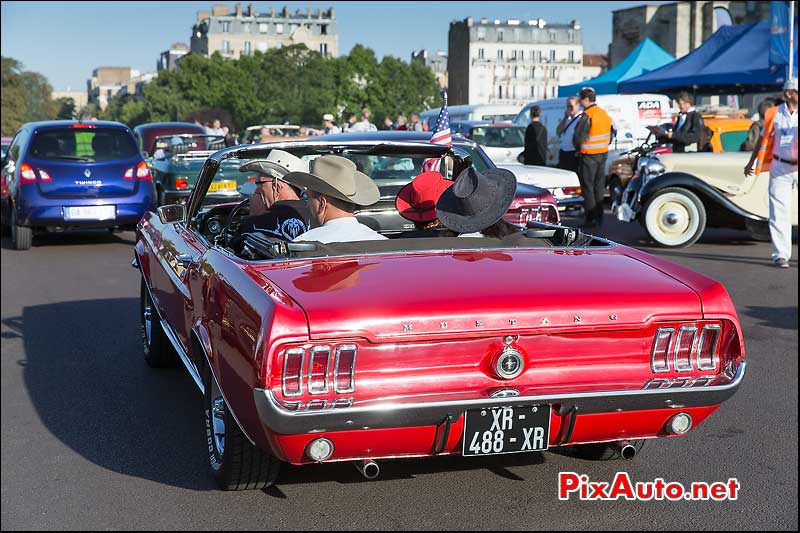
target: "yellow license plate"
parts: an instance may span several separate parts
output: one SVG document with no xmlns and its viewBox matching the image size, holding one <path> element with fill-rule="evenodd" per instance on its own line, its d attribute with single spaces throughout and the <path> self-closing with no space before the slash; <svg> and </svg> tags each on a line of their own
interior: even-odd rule
<svg viewBox="0 0 800 533">
<path fill-rule="evenodd" d="M 209 188 L 209 191 L 230 190 L 235 190 L 237 186 L 236 181 L 224 181 L 220 182 L 212 182 Z"/>
</svg>

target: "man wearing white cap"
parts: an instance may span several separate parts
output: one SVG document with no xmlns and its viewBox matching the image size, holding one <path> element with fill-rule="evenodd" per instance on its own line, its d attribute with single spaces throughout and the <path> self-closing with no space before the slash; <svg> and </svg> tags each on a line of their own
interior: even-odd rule
<svg viewBox="0 0 800 533">
<path fill-rule="evenodd" d="M 773 250 L 772 257 L 773 265 L 780 268 L 788 268 L 792 250 L 791 236 L 792 232 L 791 215 L 793 192 L 798 183 L 798 143 L 797 134 L 798 122 L 797 118 L 798 88 L 797 79 L 789 78 L 783 86 L 785 102 L 779 106 L 769 109 L 764 118 L 764 127 L 756 156 L 756 175 L 768 169 L 770 173 L 769 190 L 769 209 L 770 213 L 769 224 Z M 745 168 L 745 175 L 749 176 L 753 173 L 752 169 L 753 157 Z"/>
<path fill-rule="evenodd" d="M 330 134 L 341 133 L 341 129 L 335 125 L 333 114 L 327 113 L 322 116 L 323 121 L 323 125 L 322 134 Z"/>
</svg>

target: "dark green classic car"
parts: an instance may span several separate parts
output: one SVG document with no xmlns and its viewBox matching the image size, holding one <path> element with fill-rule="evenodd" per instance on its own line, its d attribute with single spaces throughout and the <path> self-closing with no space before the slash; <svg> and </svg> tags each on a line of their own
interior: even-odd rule
<svg viewBox="0 0 800 533">
<path fill-rule="evenodd" d="M 196 182 L 199 172 L 208 156 L 224 146 L 224 137 L 211 135 L 192 135 L 180 134 L 158 138 L 156 144 L 159 148 L 154 151 L 150 164 L 152 176 L 157 190 L 158 205 L 167 205 L 185 202 Z M 205 203 L 212 204 L 240 201 L 245 198 L 240 191 L 241 186 L 249 181 L 255 181 L 257 176 L 251 173 L 241 173 L 235 163 L 222 164 L 205 198 Z"/>
</svg>

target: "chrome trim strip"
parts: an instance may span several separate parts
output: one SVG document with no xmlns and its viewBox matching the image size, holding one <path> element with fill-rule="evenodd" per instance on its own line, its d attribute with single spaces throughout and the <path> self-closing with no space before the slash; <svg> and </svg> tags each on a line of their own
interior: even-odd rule
<svg viewBox="0 0 800 533">
<path fill-rule="evenodd" d="M 684 325 L 679 328 L 678 333 L 675 339 L 673 356 L 673 360 L 675 367 L 675 371 L 680 372 L 689 372 L 693 370 L 693 366 L 692 359 L 696 352 L 698 339 L 697 331 L 698 329 L 696 325 Z M 685 366 L 680 366 L 678 355 L 681 342 L 681 338 L 684 332 L 691 332 L 692 336 L 692 344 L 689 349 L 687 365 Z"/>
<path fill-rule="evenodd" d="M 271 431 L 281 434 L 305 434 L 332 431 L 437 425 L 448 415 L 471 409 L 513 405 L 565 404 L 578 406 L 580 413 L 609 413 L 629 411 L 660 409 L 680 409 L 691 407 L 718 405 L 732 396 L 741 384 L 745 374 L 746 362 L 741 361 L 732 380 L 726 384 L 703 387 L 690 387 L 659 389 L 646 389 L 526 396 L 510 398 L 484 398 L 465 400 L 418 403 L 389 403 L 366 407 L 356 407 L 318 411 L 288 411 L 282 408 L 272 390 L 254 388 L 254 400 L 262 422 Z"/>
<path fill-rule="evenodd" d="M 173 345 L 180 358 L 198 387 L 199 391 L 204 394 L 204 387 L 202 380 L 183 349 L 168 323 L 159 317 L 162 328 L 168 338 Z"/>
<path fill-rule="evenodd" d="M 697 344 L 697 352 L 696 356 L 697 366 L 699 370 L 716 370 L 719 357 L 718 350 L 721 333 L 721 326 L 717 324 L 709 324 L 704 326 L 701 332 L 700 338 Z M 711 349 L 711 366 L 703 366 L 701 362 L 699 351 L 703 343 L 704 338 L 707 332 L 713 331 L 717 334 Z"/>
<path fill-rule="evenodd" d="M 654 339 L 650 360 L 651 372 L 658 373 L 668 372 L 670 369 L 669 363 L 670 359 L 669 355 L 672 350 L 673 344 L 675 337 L 675 327 L 663 327 L 657 329 Z M 654 359 L 657 342 L 659 335 L 663 332 L 670 332 L 670 336 L 665 354 L 666 360 L 666 366 L 662 368 L 661 367 L 657 368 Z"/>
<path fill-rule="evenodd" d="M 340 345 L 336 347 L 335 354 L 335 360 L 333 380 L 334 393 L 350 393 L 354 392 L 354 376 L 357 353 L 357 346 L 352 344 Z M 350 388 L 339 388 L 338 383 L 339 372 L 340 354 L 342 350 L 353 350 L 353 362 L 350 371 Z"/>
<path fill-rule="evenodd" d="M 310 395 L 319 394 L 326 394 L 329 390 L 328 380 L 329 376 L 331 348 L 327 345 L 321 345 L 319 346 L 314 346 L 310 351 L 308 367 L 308 374 L 307 378 L 308 384 L 308 391 Z M 315 389 L 313 386 L 312 374 L 314 363 L 316 353 L 322 353 L 324 352 L 328 353 L 325 359 L 325 367 L 323 379 L 323 387 Z"/>
<path fill-rule="evenodd" d="M 306 352 L 305 348 L 293 348 L 284 351 L 283 373 L 281 378 L 282 392 L 285 397 L 298 397 L 303 395 L 303 378 L 305 366 L 305 356 Z M 299 387 L 297 393 L 288 393 L 286 386 L 288 355 L 300 354 L 301 359 L 299 369 Z"/>
</svg>

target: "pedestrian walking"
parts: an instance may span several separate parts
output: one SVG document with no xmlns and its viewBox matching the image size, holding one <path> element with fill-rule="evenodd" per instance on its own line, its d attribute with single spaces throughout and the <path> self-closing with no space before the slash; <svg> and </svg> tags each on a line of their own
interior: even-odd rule
<svg viewBox="0 0 800 533">
<path fill-rule="evenodd" d="M 797 132 L 798 82 L 796 78 L 789 78 L 783 86 L 785 102 L 779 106 L 768 109 L 765 114 L 763 130 L 759 145 L 744 170 L 746 176 L 753 175 L 753 161 L 755 160 L 755 174 L 769 170 L 770 176 L 768 191 L 769 197 L 769 223 L 772 246 L 772 262 L 775 267 L 788 268 L 792 250 L 791 238 L 792 234 L 791 215 L 793 196 L 798 184 L 798 145 Z"/>
<path fill-rule="evenodd" d="M 581 90 L 578 96 L 578 100 L 584 110 L 575 129 L 573 142 L 579 155 L 579 170 L 578 174 L 584 196 L 584 227 L 597 227 L 602 226 L 603 212 L 603 204 L 606 182 L 605 168 L 612 131 L 612 120 L 606 111 L 596 104 L 596 93 L 590 86 Z"/>
<path fill-rule="evenodd" d="M 574 133 L 580 117 L 582 113 L 578 98 L 574 96 L 567 97 L 566 108 L 564 116 L 558 126 L 556 132 L 559 137 L 559 157 L 557 167 L 563 169 L 578 173 L 578 158 L 576 155 L 576 149 L 573 140 Z"/>
<path fill-rule="evenodd" d="M 537 106 L 533 106 L 530 111 L 531 122 L 526 129 L 524 141 L 523 164 L 528 165 L 537 165 L 542 166 L 546 165 L 547 141 L 547 132 L 546 128 L 540 121 L 541 111 L 541 107 Z"/>
</svg>

